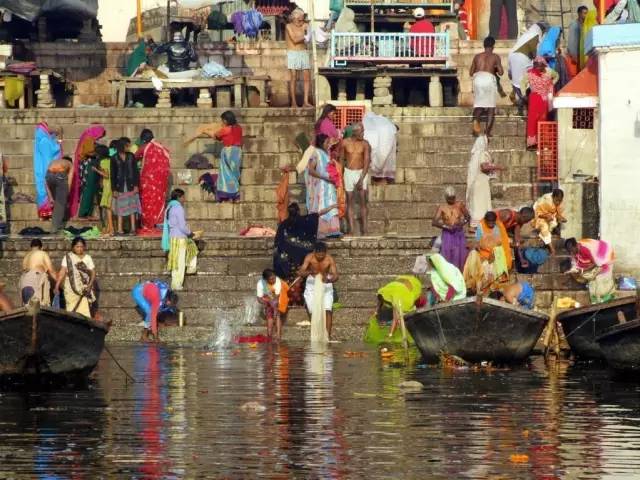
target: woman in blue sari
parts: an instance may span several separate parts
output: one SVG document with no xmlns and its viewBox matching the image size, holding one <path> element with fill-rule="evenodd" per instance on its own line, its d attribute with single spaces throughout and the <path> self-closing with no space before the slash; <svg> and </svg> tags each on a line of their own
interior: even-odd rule
<svg viewBox="0 0 640 480">
<path fill-rule="evenodd" d="M 45 178 L 49 165 L 52 161 L 61 157 L 62 153 L 61 147 L 56 136 L 56 132 L 50 129 L 46 122 L 41 122 L 36 127 L 34 137 L 34 154 L 33 158 L 34 174 L 34 178 L 36 193 L 36 202 L 38 214 L 41 219 L 47 219 L 51 217 L 53 211 L 53 207 L 51 201 L 48 196 L 45 182 Z"/>
<path fill-rule="evenodd" d="M 216 188 L 216 198 L 218 202 L 229 201 L 237 201 L 240 197 L 239 191 L 241 170 L 243 133 L 242 129 L 237 123 L 235 115 L 230 111 L 225 111 L 221 116 L 223 126 L 214 136 L 223 143 L 223 147 L 220 158 L 220 165 Z"/>
<path fill-rule="evenodd" d="M 318 233 L 318 239 L 341 236 L 340 228 L 336 179 L 339 175 L 327 152 L 329 147 L 329 138 L 323 134 L 318 134 L 316 138 L 316 150 L 305 171 L 306 201 L 308 213 L 315 213 L 319 214 Z"/>
</svg>

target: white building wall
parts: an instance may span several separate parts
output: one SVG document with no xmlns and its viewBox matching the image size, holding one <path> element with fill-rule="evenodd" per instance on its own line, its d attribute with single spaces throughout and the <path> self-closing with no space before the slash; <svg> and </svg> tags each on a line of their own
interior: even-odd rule
<svg viewBox="0 0 640 480">
<path fill-rule="evenodd" d="M 126 38 L 129 23 L 136 14 L 136 0 L 99 0 L 98 20 L 102 26 L 103 41 L 108 42 L 124 42 Z M 310 6 L 313 1 L 315 10 L 315 17 L 318 19 L 324 19 L 328 18 L 329 8 L 329 0 L 301 0 L 295 2 L 304 10 L 309 13 Z M 166 7 L 166 0 L 142 0 L 142 5 L 143 11 L 159 7 Z"/>
<path fill-rule="evenodd" d="M 640 77 L 640 45 L 634 47 L 616 48 L 598 51 L 599 69 L 600 117 L 599 145 L 600 191 L 600 207 L 601 215 L 600 226 L 601 238 L 612 242 L 617 255 L 616 270 L 631 273 L 640 273 L 640 243 L 638 237 L 640 230 L 640 89 L 633 82 Z"/>
</svg>

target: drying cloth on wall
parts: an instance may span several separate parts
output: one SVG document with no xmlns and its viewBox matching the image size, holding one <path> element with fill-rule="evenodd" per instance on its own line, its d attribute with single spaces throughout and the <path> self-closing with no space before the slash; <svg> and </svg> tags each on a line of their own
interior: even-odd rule
<svg viewBox="0 0 640 480">
<path fill-rule="evenodd" d="M 5 80 L 4 96 L 6 101 L 9 106 L 14 107 L 16 106 L 16 102 L 23 96 L 24 92 L 24 79 L 20 77 L 6 77 Z"/>
</svg>

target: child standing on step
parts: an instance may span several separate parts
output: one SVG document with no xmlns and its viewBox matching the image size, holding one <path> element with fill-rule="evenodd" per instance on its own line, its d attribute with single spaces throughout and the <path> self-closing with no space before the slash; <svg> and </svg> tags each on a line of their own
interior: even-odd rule
<svg viewBox="0 0 640 480">
<path fill-rule="evenodd" d="M 93 168 L 99 176 L 102 177 L 102 193 L 100 199 L 100 207 L 102 220 L 105 226 L 102 233 L 106 236 L 111 236 L 114 234 L 112 209 L 111 170 L 111 161 L 109 153 L 109 148 L 103 145 L 96 145 L 96 154 L 99 161 L 98 167 Z"/>
</svg>

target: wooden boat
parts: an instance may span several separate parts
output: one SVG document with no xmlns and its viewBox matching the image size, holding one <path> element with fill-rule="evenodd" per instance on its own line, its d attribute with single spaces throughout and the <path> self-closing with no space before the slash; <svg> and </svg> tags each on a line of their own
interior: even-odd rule
<svg viewBox="0 0 640 480">
<path fill-rule="evenodd" d="M 570 346 L 573 353 L 577 358 L 584 360 L 603 360 L 604 356 L 596 339 L 600 335 L 607 329 L 618 324 L 618 311 L 622 312 L 626 318 L 636 318 L 635 307 L 636 298 L 632 296 L 618 299 L 602 304 L 596 304 L 561 312 L 556 319 L 561 323 L 565 337 Z"/>
<path fill-rule="evenodd" d="M 0 376 L 3 380 L 20 379 L 28 381 L 38 381 L 60 377 L 86 378 L 96 366 L 103 349 L 108 328 L 104 325 L 78 314 L 58 309 L 40 306 L 38 302 L 32 302 L 26 307 L 19 308 L 9 312 L 0 313 Z"/>
<path fill-rule="evenodd" d="M 469 362 L 490 361 L 496 363 L 512 363 L 524 361 L 528 357 L 540 336 L 548 320 L 547 315 L 488 298 L 483 298 L 479 303 L 474 296 L 465 299 L 419 310 L 406 316 L 405 321 L 407 327 L 426 361 L 432 363 L 437 362 L 441 353 L 456 355 Z"/>
<path fill-rule="evenodd" d="M 613 369 L 621 371 L 640 371 L 640 319 L 634 320 L 613 326 L 607 329 L 597 338 L 597 342 L 607 362 Z"/>
</svg>

